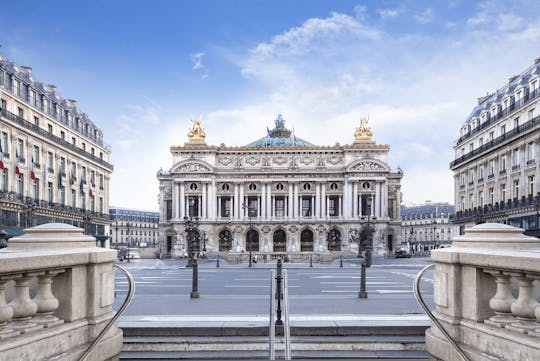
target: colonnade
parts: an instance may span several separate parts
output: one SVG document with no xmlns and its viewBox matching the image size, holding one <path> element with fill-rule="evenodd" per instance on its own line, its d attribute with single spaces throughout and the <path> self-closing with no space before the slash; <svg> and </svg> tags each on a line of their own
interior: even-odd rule
<svg viewBox="0 0 540 361">
<path fill-rule="evenodd" d="M 172 190 L 172 219 L 182 219 L 186 216 L 196 215 L 205 220 L 213 220 L 221 218 L 230 218 L 234 220 L 249 218 L 247 206 L 250 200 L 256 204 L 256 209 L 251 209 L 255 219 L 272 219 L 281 218 L 294 219 L 307 218 L 320 219 L 328 218 L 355 219 L 363 215 L 369 214 L 373 217 L 380 218 L 388 218 L 388 185 L 385 177 L 374 177 L 370 178 L 345 178 L 344 182 L 328 180 L 282 180 L 252 179 L 246 180 L 232 179 L 227 182 L 230 186 L 230 190 L 218 192 L 216 179 L 174 179 Z M 372 197 L 371 210 L 366 210 L 362 200 L 362 195 Z M 230 202 L 226 212 L 222 212 L 225 208 L 222 202 Z M 249 184 L 254 184 L 257 189 L 249 189 Z M 303 189 L 303 184 L 309 184 L 309 189 Z"/>
</svg>

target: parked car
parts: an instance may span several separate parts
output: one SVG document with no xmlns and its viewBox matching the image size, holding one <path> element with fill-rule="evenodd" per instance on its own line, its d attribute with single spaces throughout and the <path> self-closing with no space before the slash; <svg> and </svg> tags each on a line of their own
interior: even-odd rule
<svg viewBox="0 0 540 361">
<path fill-rule="evenodd" d="M 410 258 L 411 256 L 410 252 L 405 248 L 400 248 L 395 251 L 395 258 Z"/>
<path fill-rule="evenodd" d="M 133 259 L 139 259 L 141 258 L 139 252 L 137 248 L 129 248 L 127 254 L 126 258 Z"/>
</svg>

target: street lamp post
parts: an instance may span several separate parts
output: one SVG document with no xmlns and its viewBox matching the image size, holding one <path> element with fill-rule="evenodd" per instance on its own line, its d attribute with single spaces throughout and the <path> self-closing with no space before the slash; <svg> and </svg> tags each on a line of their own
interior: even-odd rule
<svg viewBox="0 0 540 361">
<path fill-rule="evenodd" d="M 373 196 L 369 195 L 366 200 L 366 206 L 368 210 L 367 219 L 367 236 L 368 236 L 365 254 L 366 260 L 366 267 L 371 267 L 372 261 L 372 231 L 370 223 L 371 215 L 371 211 L 372 197 Z"/>
<path fill-rule="evenodd" d="M 252 228 L 251 209 L 253 209 L 244 203 L 243 202 L 242 207 L 242 208 L 247 211 L 249 222 L 248 241 L 247 240 L 248 245 L 249 259 L 249 266 L 251 269 L 252 265 Z"/>
</svg>

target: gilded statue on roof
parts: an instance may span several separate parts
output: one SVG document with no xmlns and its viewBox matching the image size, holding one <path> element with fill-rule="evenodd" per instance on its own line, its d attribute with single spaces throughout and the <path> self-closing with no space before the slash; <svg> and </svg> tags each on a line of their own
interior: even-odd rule
<svg viewBox="0 0 540 361">
<path fill-rule="evenodd" d="M 373 134 L 372 130 L 368 127 L 367 122 L 368 124 L 368 118 L 362 117 L 360 120 L 360 127 L 356 128 L 355 136 L 355 140 L 358 141 L 371 141 Z"/>
<path fill-rule="evenodd" d="M 200 120 L 198 119 L 197 119 L 193 121 L 193 126 L 191 130 L 190 129 L 187 135 L 188 135 L 188 141 L 191 142 L 205 142 L 206 134 L 204 130 L 201 126 Z"/>
</svg>

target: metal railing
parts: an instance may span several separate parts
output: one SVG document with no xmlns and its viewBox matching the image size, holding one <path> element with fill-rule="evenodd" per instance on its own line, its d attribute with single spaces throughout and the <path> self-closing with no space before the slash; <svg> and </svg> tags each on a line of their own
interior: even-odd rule
<svg viewBox="0 0 540 361">
<path fill-rule="evenodd" d="M 520 137 L 525 133 L 530 131 L 535 128 L 540 124 L 540 116 L 536 116 L 522 125 L 519 126 L 487 142 L 475 149 L 461 156 L 450 163 L 450 168 L 454 168 L 474 158 L 480 154 L 491 150 L 504 143 L 512 141 Z"/>
<path fill-rule="evenodd" d="M 119 265 L 115 264 L 112 266 L 120 270 L 125 274 L 128 281 L 129 286 L 128 291 L 126 298 L 121 306 L 117 312 L 111 320 L 107 324 L 99 334 L 89 346 L 79 359 L 79 361 L 85 361 L 98 344 L 113 325 L 122 314 L 129 305 L 135 293 L 135 283 L 133 277 L 126 269 Z"/>
<path fill-rule="evenodd" d="M 471 361 L 467 355 L 461 348 L 452 338 L 442 325 L 429 309 L 426 304 L 422 296 L 421 296 L 419 284 L 425 271 L 435 266 L 435 264 L 430 264 L 422 269 L 417 275 L 414 282 L 413 287 L 413 291 L 416 299 L 419 305 L 448 341 L 449 343 L 460 356 L 464 361 Z"/>
<path fill-rule="evenodd" d="M 284 360 L 291 360 L 290 333 L 289 313 L 288 292 L 288 277 L 287 270 L 283 270 L 283 294 L 281 291 L 280 272 L 278 267 L 278 271 L 276 274 L 276 270 L 271 270 L 270 304 L 269 321 L 269 360 L 275 360 L 276 358 L 275 346 L 276 340 L 276 325 L 283 325 L 284 345 Z M 283 296 L 283 320 L 281 320 L 281 310 L 280 306 L 282 294 Z M 276 318 L 276 310 L 277 312 L 277 321 Z"/>
</svg>

